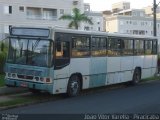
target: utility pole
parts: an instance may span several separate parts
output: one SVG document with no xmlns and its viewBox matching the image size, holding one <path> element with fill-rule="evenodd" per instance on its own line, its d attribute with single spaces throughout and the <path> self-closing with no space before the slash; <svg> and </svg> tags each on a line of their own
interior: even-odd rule
<svg viewBox="0 0 160 120">
<path fill-rule="evenodd" d="M 154 0 L 153 5 L 153 17 L 154 15 L 153 21 L 153 25 L 154 23 L 153 28 L 154 36 L 157 36 L 157 23 L 156 10 L 158 6 L 160 3 L 160 1 L 157 5 L 156 0 Z"/>
<path fill-rule="evenodd" d="M 156 0 L 154 0 L 153 7 L 153 17 L 154 15 L 153 24 L 154 24 L 153 27 L 154 36 L 157 36 L 157 28 L 156 23 L 157 25 L 156 15 L 156 11 L 157 7 Z"/>
</svg>

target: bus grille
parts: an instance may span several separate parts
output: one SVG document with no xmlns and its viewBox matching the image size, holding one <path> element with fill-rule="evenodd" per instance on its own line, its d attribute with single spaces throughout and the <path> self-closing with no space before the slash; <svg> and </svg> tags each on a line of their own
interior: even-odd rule
<svg viewBox="0 0 160 120">
<path fill-rule="evenodd" d="M 31 70 L 21 69 L 13 68 L 11 67 L 9 71 L 11 73 L 23 74 L 27 76 L 41 76 L 42 75 L 42 71 L 37 71 Z"/>
<path fill-rule="evenodd" d="M 33 80 L 33 76 L 20 75 L 17 75 L 18 78 L 23 79 Z"/>
</svg>

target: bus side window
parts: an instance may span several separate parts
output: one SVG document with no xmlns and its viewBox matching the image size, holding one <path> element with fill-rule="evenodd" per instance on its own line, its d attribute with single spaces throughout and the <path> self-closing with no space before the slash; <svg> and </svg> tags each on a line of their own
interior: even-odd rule
<svg viewBox="0 0 160 120">
<path fill-rule="evenodd" d="M 56 49 L 56 58 L 69 58 L 69 42 L 62 42 L 58 41 L 56 45 L 57 46 Z"/>
<path fill-rule="evenodd" d="M 124 49 L 125 48 L 125 44 L 124 40 L 121 40 L 121 49 Z"/>
<path fill-rule="evenodd" d="M 158 50 L 157 46 L 157 42 L 158 41 L 154 40 L 153 41 L 152 47 L 153 45 L 152 49 L 152 53 L 153 55 L 157 54 L 157 48 Z"/>
<path fill-rule="evenodd" d="M 66 66 L 70 63 L 70 43 L 65 41 L 57 41 L 56 46 L 56 53 L 55 66 L 55 70 L 60 69 Z"/>
<path fill-rule="evenodd" d="M 137 38 L 134 42 L 134 54 L 137 55 L 143 55 L 144 53 L 144 40 L 137 40 Z"/>
</svg>

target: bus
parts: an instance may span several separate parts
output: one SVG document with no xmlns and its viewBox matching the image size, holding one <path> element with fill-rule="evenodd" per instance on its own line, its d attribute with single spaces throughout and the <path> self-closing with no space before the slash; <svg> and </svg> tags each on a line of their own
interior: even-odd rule
<svg viewBox="0 0 160 120">
<path fill-rule="evenodd" d="M 7 86 L 18 87 L 22 87 L 29 88 L 30 91 L 34 92 L 45 91 L 54 94 L 65 93 L 69 96 L 77 96 L 81 90 L 114 84 L 126 82 L 135 85 L 142 79 L 154 76 L 157 70 L 157 48 L 158 42 L 156 37 L 148 36 L 129 35 L 125 34 L 112 33 L 92 31 L 84 31 L 60 28 L 38 28 L 16 27 L 11 27 L 10 30 L 8 55 L 5 66 L 5 83 Z"/>
</svg>

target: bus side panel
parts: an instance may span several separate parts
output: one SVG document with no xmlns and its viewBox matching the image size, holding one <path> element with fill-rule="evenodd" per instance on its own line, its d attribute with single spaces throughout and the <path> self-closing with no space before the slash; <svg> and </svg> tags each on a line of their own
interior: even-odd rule
<svg viewBox="0 0 160 120">
<path fill-rule="evenodd" d="M 77 73 L 78 73 L 82 74 L 83 78 L 83 83 L 82 88 L 85 89 L 89 88 L 89 84 L 90 80 L 89 78 L 90 72 L 90 59 L 92 58 L 72 58 L 70 64 L 70 75 Z"/>
<path fill-rule="evenodd" d="M 143 68 L 144 56 L 134 56 L 133 69 L 133 71 L 136 67 L 140 67 Z"/>
<path fill-rule="evenodd" d="M 105 86 L 106 82 L 107 78 L 106 80 L 107 66 L 107 58 L 105 57 L 93 57 L 91 58 L 90 69 L 90 82 L 89 87 L 91 88 L 101 86 Z"/>
<path fill-rule="evenodd" d="M 121 57 L 121 70 L 123 74 L 123 80 L 122 78 L 121 82 L 131 81 L 133 76 L 133 71 L 132 73 L 133 67 L 133 56 L 124 56 L 126 57 Z"/>
<path fill-rule="evenodd" d="M 58 93 L 63 93 L 67 91 L 67 85 L 70 74 L 69 75 L 70 67 L 69 65 L 63 68 L 58 70 L 54 70 L 54 85 L 53 89 L 54 87 L 53 93 L 57 94 Z"/>
<path fill-rule="evenodd" d="M 155 73 L 157 72 L 157 55 L 153 55 L 152 58 L 152 76 L 156 74 Z"/>
<path fill-rule="evenodd" d="M 121 71 L 120 68 L 121 57 L 107 57 L 107 80 L 106 84 L 111 84 L 120 83 L 121 80 L 123 76 L 120 71 Z"/>
<path fill-rule="evenodd" d="M 145 78 L 152 76 L 152 62 L 153 60 L 152 55 L 148 55 L 144 56 L 143 66 L 142 73 L 142 79 Z"/>
</svg>

